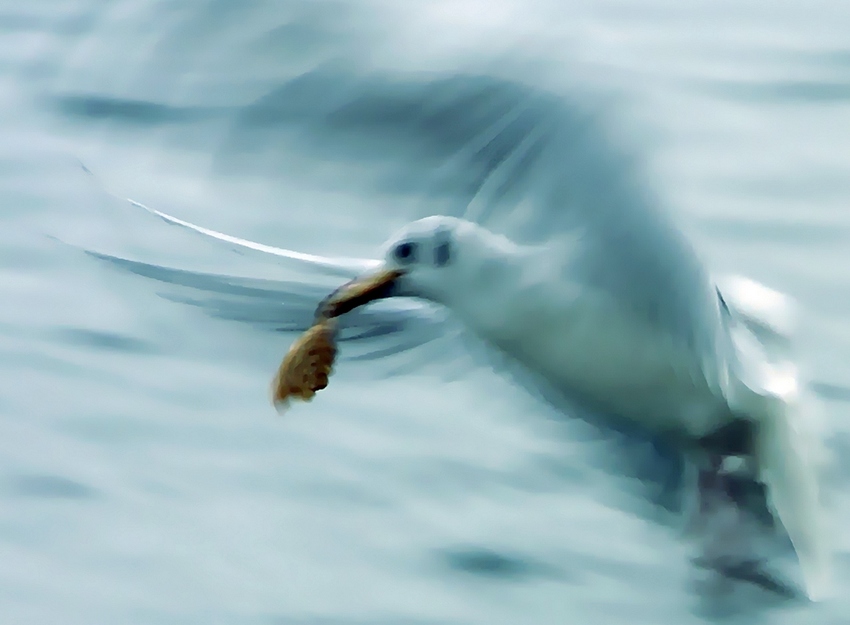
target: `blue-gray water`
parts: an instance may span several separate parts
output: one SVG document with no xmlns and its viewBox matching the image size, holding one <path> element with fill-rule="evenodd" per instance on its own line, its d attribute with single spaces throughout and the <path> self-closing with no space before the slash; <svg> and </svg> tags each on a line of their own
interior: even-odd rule
<svg viewBox="0 0 850 625">
<path fill-rule="evenodd" d="M 802 2 L 537 1 L 111 0 L 0 2 L 0 262 L 2 382 L 0 397 L 0 624 L 295 624 L 770 623 L 848 623 L 847 497 L 850 366 L 850 7 L 837 0 Z M 268 381 L 317 297 L 336 284 L 289 263 L 236 253 L 119 203 L 101 187 L 226 233 L 312 253 L 368 257 L 401 223 L 434 212 L 462 213 L 472 198 L 494 226 L 523 237 L 544 231 L 549 214 L 535 207 L 554 166 L 531 147 L 506 188 L 478 187 L 512 144 L 538 132 L 563 139 L 588 110 L 601 130 L 632 149 L 629 160 L 559 146 L 580 187 L 606 198 L 652 196 L 671 210 L 713 271 L 743 273 L 791 295 L 802 305 L 800 352 L 825 413 L 827 443 L 839 456 L 827 479 L 829 511 L 836 521 L 838 597 L 817 606 L 749 582 L 715 579 L 691 563 L 692 549 L 646 485 L 617 463 L 618 448 L 564 419 L 525 386 L 476 357 L 479 347 L 424 319 L 410 327 L 361 319 L 373 336 L 347 342 L 333 384 L 313 402 L 279 419 L 268 404 Z M 183 274 L 182 285 L 156 283 L 52 238 L 99 252 L 214 276 Z M 465 140 L 524 110 L 482 157 L 470 157 Z M 262 283 L 229 283 L 222 275 L 291 281 L 280 299 Z M 392 354 L 402 341 L 437 337 L 418 347 Z"/>
</svg>

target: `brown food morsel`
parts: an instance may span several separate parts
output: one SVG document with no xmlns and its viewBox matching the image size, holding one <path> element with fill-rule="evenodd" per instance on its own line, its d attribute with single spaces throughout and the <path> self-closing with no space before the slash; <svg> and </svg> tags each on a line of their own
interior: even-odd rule
<svg viewBox="0 0 850 625">
<path fill-rule="evenodd" d="M 293 343 L 281 364 L 273 383 L 272 396 L 274 404 L 280 409 L 284 408 L 292 396 L 305 401 L 312 399 L 316 392 L 327 387 L 337 350 L 335 324 L 332 320 L 321 319 L 298 339 Z"/>
<path fill-rule="evenodd" d="M 305 401 L 312 399 L 316 392 L 327 387 L 336 354 L 336 318 L 370 302 L 390 295 L 393 291 L 394 283 L 402 274 L 400 270 L 384 270 L 352 280 L 335 290 L 318 305 L 314 325 L 297 340 L 293 344 L 283 360 L 273 383 L 272 399 L 279 412 L 287 406 L 290 398 L 295 397 Z"/>
</svg>

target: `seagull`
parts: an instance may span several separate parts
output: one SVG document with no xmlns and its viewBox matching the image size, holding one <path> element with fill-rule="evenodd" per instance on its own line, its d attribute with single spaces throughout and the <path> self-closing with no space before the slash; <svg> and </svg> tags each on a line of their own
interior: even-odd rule
<svg viewBox="0 0 850 625">
<path fill-rule="evenodd" d="M 173 224 L 239 247 L 299 261 L 348 281 L 322 302 L 317 312 L 333 318 L 377 300 L 412 298 L 447 308 L 472 333 L 569 396 L 634 423 L 652 432 L 685 441 L 684 451 L 699 469 L 698 496 L 707 502 L 713 498 L 728 459 L 744 458 L 756 479 L 765 486 L 771 511 L 784 527 L 797 555 L 807 595 L 814 601 L 826 597 L 831 579 L 831 555 L 820 497 L 815 455 L 806 435 L 806 408 L 796 366 L 784 354 L 792 331 L 788 304 L 781 294 L 743 277 L 712 278 L 681 232 L 666 221 L 648 214 L 638 227 L 616 229 L 616 246 L 609 221 L 588 219 L 566 235 L 540 245 L 521 244 L 465 218 L 434 216 L 414 221 L 389 238 L 379 259 L 327 258 L 264 245 L 204 228 L 130 200 L 132 204 Z"/>
</svg>

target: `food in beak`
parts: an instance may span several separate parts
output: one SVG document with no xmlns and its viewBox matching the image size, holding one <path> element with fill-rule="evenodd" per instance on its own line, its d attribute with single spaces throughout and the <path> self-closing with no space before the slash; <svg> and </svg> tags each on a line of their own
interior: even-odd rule
<svg viewBox="0 0 850 625">
<path fill-rule="evenodd" d="M 401 276 L 401 272 L 388 270 L 356 279 L 344 285 L 333 292 L 318 305 L 313 326 L 294 342 L 280 365 L 272 386 L 272 400 L 279 412 L 283 412 L 293 396 L 307 402 L 319 391 L 327 387 L 336 355 L 337 317 L 375 300 L 390 296 L 396 279 Z"/>
</svg>

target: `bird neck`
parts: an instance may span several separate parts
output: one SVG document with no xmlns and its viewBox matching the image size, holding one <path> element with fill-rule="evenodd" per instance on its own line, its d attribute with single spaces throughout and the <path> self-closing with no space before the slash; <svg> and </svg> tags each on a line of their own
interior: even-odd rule
<svg viewBox="0 0 850 625">
<path fill-rule="evenodd" d="M 540 250 L 501 241 L 499 246 L 489 246 L 480 256 L 480 260 L 460 277 L 461 284 L 456 290 L 461 296 L 449 305 L 459 317 L 474 331 L 498 343 L 511 338 L 513 333 L 522 326 L 529 307 L 533 307 L 538 295 L 539 286 L 535 278 L 540 272 L 535 270 L 540 266 Z"/>
</svg>

